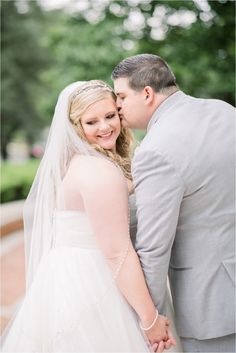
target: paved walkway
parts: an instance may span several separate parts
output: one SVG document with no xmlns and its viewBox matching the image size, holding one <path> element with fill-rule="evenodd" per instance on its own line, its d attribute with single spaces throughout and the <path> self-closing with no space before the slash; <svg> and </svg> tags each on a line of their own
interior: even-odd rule
<svg viewBox="0 0 236 353">
<path fill-rule="evenodd" d="M 1 217 L 0 218 L 1 236 L 11 233 L 15 231 L 23 228 L 23 220 L 22 222 L 23 210 L 24 200 L 17 200 L 19 201 L 10 202 L 2 204 L 1 203 L 0 212 Z"/>
<path fill-rule="evenodd" d="M 23 201 L 17 201 L 15 202 L 1 205 L 1 247 L 0 251 L 1 265 L 1 314 L 0 331 L 2 331 L 14 312 L 24 293 L 24 285 L 25 281 L 24 276 L 24 244 L 22 226 L 22 211 Z"/>
</svg>

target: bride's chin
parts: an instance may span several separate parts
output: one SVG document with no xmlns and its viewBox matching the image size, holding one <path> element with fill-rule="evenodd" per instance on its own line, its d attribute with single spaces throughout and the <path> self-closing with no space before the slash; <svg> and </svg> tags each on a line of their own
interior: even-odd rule
<svg viewBox="0 0 236 353">
<path fill-rule="evenodd" d="M 115 144 L 105 144 L 103 146 L 103 144 L 99 146 L 106 150 L 113 151 L 115 150 Z"/>
<path fill-rule="evenodd" d="M 99 144 L 99 146 L 106 150 L 114 150 L 116 145 L 116 142 L 112 141 L 107 142 L 109 141 L 102 143 Z"/>
</svg>

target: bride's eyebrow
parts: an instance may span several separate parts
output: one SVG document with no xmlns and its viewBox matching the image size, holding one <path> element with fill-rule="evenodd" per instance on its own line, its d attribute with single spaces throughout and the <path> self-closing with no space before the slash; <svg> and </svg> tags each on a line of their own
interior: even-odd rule
<svg viewBox="0 0 236 353">
<path fill-rule="evenodd" d="M 95 116 L 93 116 L 91 117 L 84 118 L 84 120 L 85 122 L 95 120 L 99 118 Z M 116 114 L 117 112 L 118 111 L 114 110 L 112 111 L 111 111 L 105 114 L 105 118 L 106 117 L 112 114 Z"/>
<path fill-rule="evenodd" d="M 83 119 L 83 121 L 81 118 L 81 122 L 83 123 L 87 123 L 88 122 L 97 120 L 97 117 L 93 116 L 95 117 L 88 117 Z"/>
<path fill-rule="evenodd" d="M 116 114 L 118 112 L 115 110 L 113 111 L 111 111 L 105 114 L 105 118 L 106 117 L 112 114 Z"/>
</svg>

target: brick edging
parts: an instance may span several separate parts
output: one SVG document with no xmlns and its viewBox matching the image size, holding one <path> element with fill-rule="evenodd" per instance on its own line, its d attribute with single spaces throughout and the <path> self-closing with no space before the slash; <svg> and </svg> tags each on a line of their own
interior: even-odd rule
<svg viewBox="0 0 236 353">
<path fill-rule="evenodd" d="M 0 228 L 0 235 L 1 237 L 13 232 L 19 230 L 23 229 L 23 219 L 21 218 L 19 219 L 18 219 L 3 225 Z"/>
</svg>

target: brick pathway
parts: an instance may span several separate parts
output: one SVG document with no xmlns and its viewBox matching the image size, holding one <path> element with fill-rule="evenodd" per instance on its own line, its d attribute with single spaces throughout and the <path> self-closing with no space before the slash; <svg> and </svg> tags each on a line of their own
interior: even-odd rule
<svg viewBox="0 0 236 353">
<path fill-rule="evenodd" d="M 1 238 L 1 249 L 0 253 L 1 257 L 1 318 L 0 327 L 1 333 L 4 328 L 14 312 L 24 293 L 24 253 L 23 232 L 19 231 L 7 235 Z"/>
</svg>

